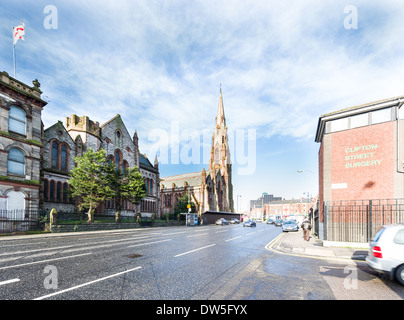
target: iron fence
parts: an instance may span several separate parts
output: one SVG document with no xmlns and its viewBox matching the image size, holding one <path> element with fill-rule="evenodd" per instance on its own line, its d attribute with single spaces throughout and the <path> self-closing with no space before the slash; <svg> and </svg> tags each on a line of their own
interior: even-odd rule
<svg viewBox="0 0 404 320">
<path fill-rule="evenodd" d="M 35 231 L 42 230 L 43 224 L 47 219 L 46 211 L 40 210 L 0 210 L 0 233 L 24 232 L 27 231 Z"/>
<path fill-rule="evenodd" d="M 336 201 L 324 203 L 324 239 L 331 241 L 354 242 L 359 242 L 364 243 L 369 241 L 373 237 L 380 227 L 386 224 L 404 223 L 404 199 L 374 199 L 372 200 L 364 200 Z"/>
</svg>

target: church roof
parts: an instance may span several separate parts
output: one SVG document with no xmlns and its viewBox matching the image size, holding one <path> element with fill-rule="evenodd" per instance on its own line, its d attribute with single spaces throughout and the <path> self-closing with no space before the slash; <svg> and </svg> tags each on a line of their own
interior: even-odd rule
<svg viewBox="0 0 404 320">
<path fill-rule="evenodd" d="M 140 153 L 139 162 L 139 163 L 149 167 L 154 168 L 153 166 L 145 155 L 141 154 Z"/>
<path fill-rule="evenodd" d="M 162 184 L 167 188 L 171 188 L 173 183 L 178 187 L 183 187 L 185 182 L 190 186 L 200 186 L 202 183 L 202 172 L 196 172 L 194 173 L 189 173 L 177 175 L 170 176 L 161 178 L 161 184 Z"/>
</svg>

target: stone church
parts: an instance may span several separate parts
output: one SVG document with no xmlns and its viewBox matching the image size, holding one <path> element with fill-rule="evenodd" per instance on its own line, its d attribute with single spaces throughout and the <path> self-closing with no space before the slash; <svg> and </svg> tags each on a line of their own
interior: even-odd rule
<svg viewBox="0 0 404 320">
<path fill-rule="evenodd" d="M 129 215 L 133 216 L 134 212 L 141 212 L 147 215 L 158 214 L 159 204 L 159 174 L 157 158 L 153 166 L 144 154 L 139 153 L 138 137 L 136 130 L 131 137 L 119 114 L 108 121 L 100 125 L 99 122 L 93 121 L 86 116 L 81 117 L 73 114 L 65 119 L 65 125 L 60 121 L 44 130 L 43 165 L 43 207 L 48 210 L 55 208 L 59 211 L 66 212 L 75 212 L 77 205 L 68 195 L 70 172 L 74 167 L 74 156 L 80 156 L 90 148 L 96 151 L 104 148 L 108 161 L 113 163 L 124 172 L 129 168 L 138 167 L 145 180 L 146 188 L 146 196 L 138 207 L 130 201 L 125 201 L 122 210 L 122 216 Z M 116 208 L 114 198 L 97 207 L 96 212 L 104 214 L 113 214 Z"/>
<path fill-rule="evenodd" d="M 5 72 L 0 72 L 0 220 L 23 220 L 37 214 L 40 209 L 48 210 L 55 208 L 60 212 L 76 212 L 78 203 L 69 197 L 69 175 L 75 164 L 74 158 L 83 154 L 90 148 L 96 151 L 102 149 L 106 150 L 108 160 L 124 171 L 135 166 L 138 167 L 145 180 L 147 195 L 139 206 L 129 201 L 124 203 L 122 215 L 133 215 L 135 211 L 150 216 L 154 213 L 157 219 L 166 213 L 173 213 L 180 196 L 189 192 L 200 214 L 206 211 L 233 212 L 232 169 L 222 94 L 221 90 L 212 139 L 209 167 L 199 172 L 160 178 L 157 156 L 152 164 L 145 154 L 140 153 L 137 131 L 131 136 L 119 114 L 102 124 L 85 116 L 71 115 L 45 129 L 42 120 L 42 110 L 48 103 L 41 98 L 42 92 L 38 81 L 34 79 L 32 87 L 11 77 Z M 115 200 L 111 199 L 100 205 L 95 212 L 113 214 L 115 210 Z"/>
<path fill-rule="evenodd" d="M 192 202 L 196 204 L 197 213 L 201 214 L 207 211 L 234 212 L 232 177 L 232 169 L 224 108 L 222 93 L 220 89 L 220 94 L 217 112 L 212 139 L 212 143 L 208 170 L 204 168 L 201 172 L 189 173 L 165 177 L 161 178 L 160 188 L 161 202 L 161 214 L 172 213 L 178 203 L 181 196 L 189 193 Z"/>
</svg>

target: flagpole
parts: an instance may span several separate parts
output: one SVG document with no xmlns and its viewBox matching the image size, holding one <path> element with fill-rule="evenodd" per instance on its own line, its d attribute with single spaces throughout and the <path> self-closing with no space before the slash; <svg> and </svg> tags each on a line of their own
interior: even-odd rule
<svg viewBox="0 0 404 320">
<path fill-rule="evenodd" d="M 16 65 L 15 52 L 15 48 L 14 39 L 13 42 L 13 61 L 14 75 L 15 80 L 16 78 Z"/>
</svg>

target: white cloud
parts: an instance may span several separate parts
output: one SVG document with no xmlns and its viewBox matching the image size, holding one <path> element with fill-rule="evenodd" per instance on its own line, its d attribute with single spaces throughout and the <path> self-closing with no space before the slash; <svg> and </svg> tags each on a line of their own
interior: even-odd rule
<svg viewBox="0 0 404 320">
<path fill-rule="evenodd" d="M 46 31 L 42 25 L 43 16 L 40 5 L 27 2 L 27 12 L 39 12 L 27 17 L 26 41 L 18 48 L 20 73 L 27 84 L 36 77 L 41 81 L 44 94 L 51 102 L 44 109 L 44 120 L 46 127 L 71 114 L 86 115 L 102 124 L 120 112 L 130 133 L 137 129 L 145 153 L 152 143 L 147 140 L 149 132 L 154 129 L 170 131 L 171 120 L 179 120 L 182 129 L 194 129 L 202 133 L 203 129 L 212 129 L 219 96 L 219 84 L 222 84 L 227 124 L 231 130 L 255 128 L 259 139 L 269 139 L 275 134 L 305 141 L 313 141 L 318 118 L 321 114 L 341 108 L 398 95 L 403 93 L 401 76 L 404 70 L 403 43 L 400 38 L 404 31 L 402 6 L 393 1 L 371 4 L 366 1 L 352 1 L 358 7 L 359 30 L 344 30 L 344 3 L 337 1 L 186 1 L 148 1 L 83 1 L 55 2 L 59 15 L 59 30 Z M 9 58 L 2 54 L 0 63 L 10 66 Z M 0 44 L 1 52 L 6 52 L 7 44 Z M 1 42 L 7 38 L 3 31 L 0 37 Z"/>
</svg>

